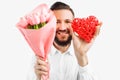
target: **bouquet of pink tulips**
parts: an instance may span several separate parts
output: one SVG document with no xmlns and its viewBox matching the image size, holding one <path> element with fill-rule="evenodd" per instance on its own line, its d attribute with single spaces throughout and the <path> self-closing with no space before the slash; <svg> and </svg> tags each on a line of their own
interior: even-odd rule
<svg viewBox="0 0 120 80">
<path fill-rule="evenodd" d="M 43 58 L 45 61 L 47 58 L 47 56 L 50 49 L 53 43 L 54 37 L 55 37 L 56 27 L 56 19 L 52 11 L 50 10 L 46 4 L 41 4 L 38 6 L 33 10 L 29 13 L 23 17 L 21 17 L 19 22 L 17 23 L 17 27 L 23 35 L 26 40 L 36 55 Z M 41 80 L 47 80 L 48 78 L 48 76 L 44 76 L 42 77 L 43 79 Z"/>
</svg>

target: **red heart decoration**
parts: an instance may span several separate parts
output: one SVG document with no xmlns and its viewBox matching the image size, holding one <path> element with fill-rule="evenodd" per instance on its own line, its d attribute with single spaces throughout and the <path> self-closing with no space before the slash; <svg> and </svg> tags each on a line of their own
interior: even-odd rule
<svg viewBox="0 0 120 80">
<path fill-rule="evenodd" d="M 86 18 L 74 18 L 72 22 L 72 27 L 74 32 L 75 31 L 79 36 L 81 38 L 87 42 L 89 43 L 93 37 L 96 31 L 96 26 L 100 25 L 99 24 L 98 19 L 94 16 L 90 16 Z"/>
</svg>

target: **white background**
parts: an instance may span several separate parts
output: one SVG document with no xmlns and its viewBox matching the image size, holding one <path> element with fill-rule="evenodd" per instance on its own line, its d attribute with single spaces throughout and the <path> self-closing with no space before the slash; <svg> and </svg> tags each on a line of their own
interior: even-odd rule
<svg viewBox="0 0 120 80">
<path fill-rule="evenodd" d="M 119 37 L 120 31 L 120 17 L 119 0 L 63 0 L 63 2 L 65 2 L 69 4 L 73 9 L 75 11 L 76 17 L 86 17 L 90 15 L 95 15 L 99 20 L 103 22 L 103 24 L 101 28 L 101 32 L 97 38 L 94 44 L 91 48 L 88 53 L 91 66 L 92 66 L 93 70 L 98 77 L 99 80 L 120 80 L 120 75 L 119 77 L 120 71 L 120 35 Z M 1 0 L 0 3 L 0 50 L 0 80 L 26 80 L 27 71 L 29 66 L 32 54 L 34 54 L 31 49 L 26 42 L 24 38 L 16 27 L 17 26 L 15 26 L 21 16 L 25 15 L 27 13 L 37 6 L 38 4 L 43 3 L 43 2 L 48 4 L 49 6 L 52 5 L 55 0 Z"/>
</svg>

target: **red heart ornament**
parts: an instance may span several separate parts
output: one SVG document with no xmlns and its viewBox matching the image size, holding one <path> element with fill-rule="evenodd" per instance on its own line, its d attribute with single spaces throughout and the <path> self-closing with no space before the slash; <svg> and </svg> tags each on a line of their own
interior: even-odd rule
<svg viewBox="0 0 120 80">
<path fill-rule="evenodd" d="M 72 27 L 74 32 L 75 31 L 79 36 L 81 38 L 87 42 L 89 43 L 93 37 L 96 31 L 96 25 L 97 27 L 99 23 L 97 18 L 94 16 L 90 16 L 86 18 L 74 18 L 72 22 Z"/>
</svg>

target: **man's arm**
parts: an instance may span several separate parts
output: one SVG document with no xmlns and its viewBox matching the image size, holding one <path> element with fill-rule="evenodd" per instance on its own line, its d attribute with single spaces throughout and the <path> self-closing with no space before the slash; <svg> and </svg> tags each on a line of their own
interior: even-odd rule
<svg viewBox="0 0 120 80">
<path fill-rule="evenodd" d="M 88 66 L 88 60 L 87 53 L 90 48 L 95 40 L 100 31 L 100 26 L 101 28 L 102 23 L 98 23 L 100 24 L 97 26 L 96 32 L 93 38 L 90 43 L 88 43 L 81 39 L 76 35 L 74 33 L 71 27 L 72 33 L 73 42 L 75 54 L 79 65 L 78 70 L 78 76 L 77 80 L 96 80 L 96 77 L 94 76 L 92 70 L 91 72 Z"/>
</svg>

